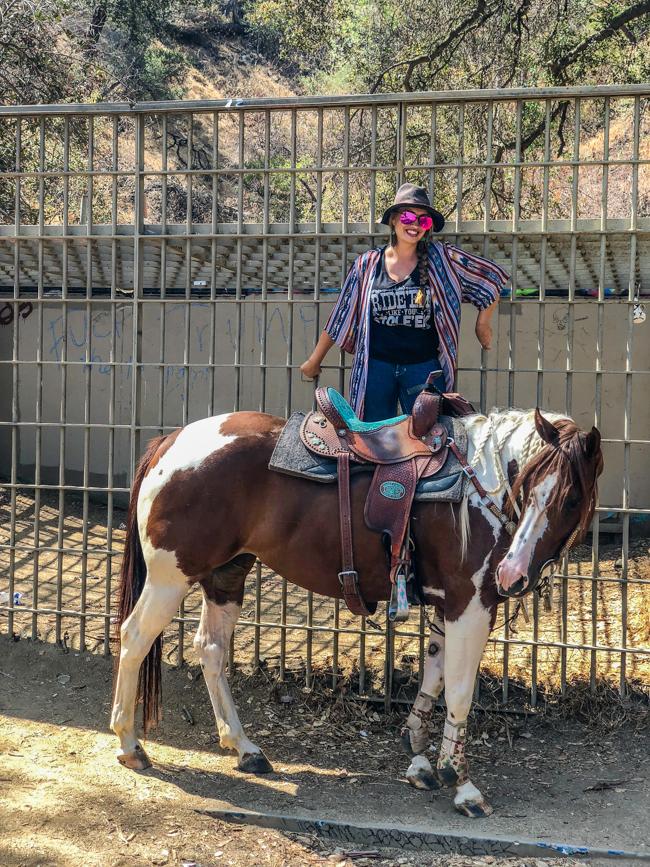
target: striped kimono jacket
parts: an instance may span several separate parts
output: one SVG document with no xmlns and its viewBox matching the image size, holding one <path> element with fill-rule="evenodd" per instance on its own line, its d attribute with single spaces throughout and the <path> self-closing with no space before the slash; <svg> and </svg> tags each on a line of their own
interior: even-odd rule
<svg viewBox="0 0 650 867">
<path fill-rule="evenodd" d="M 453 390 L 462 302 L 469 302 L 480 310 L 487 308 L 497 299 L 509 276 L 501 267 L 483 258 L 469 253 L 459 248 L 439 242 L 429 244 L 428 269 L 429 285 L 435 322 L 439 337 L 439 359 L 445 379 L 445 391 Z M 349 403 L 362 420 L 368 368 L 369 341 L 370 295 L 382 249 L 368 251 L 357 259 L 348 274 L 337 302 L 324 329 L 335 342 L 354 357 L 351 370 Z"/>
</svg>

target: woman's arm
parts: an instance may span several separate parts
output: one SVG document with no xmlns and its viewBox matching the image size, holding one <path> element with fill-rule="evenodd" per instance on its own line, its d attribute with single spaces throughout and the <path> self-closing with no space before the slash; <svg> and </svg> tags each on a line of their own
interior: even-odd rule
<svg viewBox="0 0 650 867">
<path fill-rule="evenodd" d="M 301 366 L 301 370 L 307 377 L 311 379 L 322 373 L 321 365 L 327 353 L 335 343 L 334 339 L 324 330 L 323 331 L 316 346 L 309 359 Z"/>
<path fill-rule="evenodd" d="M 482 347 L 487 350 L 491 350 L 491 341 L 493 336 L 493 332 L 490 323 L 492 315 L 498 303 L 498 297 L 491 305 L 479 311 L 475 327 L 475 333 Z"/>
<path fill-rule="evenodd" d="M 462 301 L 470 303 L 479 310 L 475 327 L 475 333 L 482 347 L 491 350 L 491 341 L 493 334 L 490 324 L 491 317 L 498 302 L 501 291 L 509 279 L 507 272 L 495 263 L 451 245 L 445 245 L 445 251 L 460 282 L 462 294 Z"/>
</svg>

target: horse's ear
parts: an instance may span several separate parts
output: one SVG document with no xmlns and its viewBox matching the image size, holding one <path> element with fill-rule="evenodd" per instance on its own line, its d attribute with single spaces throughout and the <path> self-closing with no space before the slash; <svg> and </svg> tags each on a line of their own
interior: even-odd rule
<svg viewBox="0 0 650 867">
<path fill-rule="evenodd" d="M 535 408 L 535 427 L 541 439 L 550 444 L 556 443 L 559 437 L 559 431 L 554 425 L 543 417 L 538 407 Z"/>
<path fill-rule="evenodd" d="M 593 459 L 599 452 L 601 444 L 601 436 L 599 431 L 596 427 L 592 427 L 591 431 L 586 435 L 584 447 L 586 455 L 589 459 Z"/>
</svg>

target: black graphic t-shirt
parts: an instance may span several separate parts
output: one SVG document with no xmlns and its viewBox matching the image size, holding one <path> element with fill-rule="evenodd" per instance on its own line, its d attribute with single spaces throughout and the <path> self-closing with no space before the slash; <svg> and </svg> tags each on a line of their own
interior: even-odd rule
<svg viewBox="0 0 650 867">
<path fill-rule="evenodd" d="M 439 341 L 432 310 L 431 295 L 427 291 L 425 306 L 415 304 L 420 282 L 418 266 L 404 281 L 396 282 L 386 272 L 384 251 L 382 253 L 370 295 L 369 356 L 375 359 L 397 364 L 415 364 L 437 358 Z"/>
</svg>

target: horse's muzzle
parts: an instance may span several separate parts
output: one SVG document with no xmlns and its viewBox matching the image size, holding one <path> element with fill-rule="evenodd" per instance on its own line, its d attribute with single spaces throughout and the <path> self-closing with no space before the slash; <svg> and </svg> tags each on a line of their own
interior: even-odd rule
<svg viewBox="0 0 650 867">
<path fill-rule="evenodd" d="M 520 598 L 526 595 L 531 589 L 529 577 L 522 575 L 518 580 L 514 582 L 507 588 L 503 587 L 499 580 L 499 569 L 497 568 L 495 575 L 495 579 L 499 595 L 503 597 L 516 598 Z"/>
<path fill-rule="evenodd" d="M 499 567 L 496 568 L 495 579 L 498 592 L 500 596 L 508 598 L 522 598 L 536 589 L 542 581 L 546 580 L 553 576 L 558 562 L 555 558 L 545 562 L 540 569 L 536 571 L 531 578 L 530 571 L 526 576 L 522 576 L 516 581 L 511 584 L 508 588 L 504 588 L 499 581 Z"/>
</svg>

